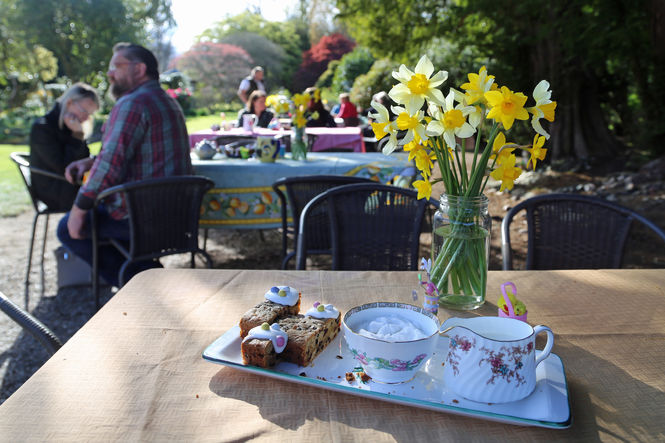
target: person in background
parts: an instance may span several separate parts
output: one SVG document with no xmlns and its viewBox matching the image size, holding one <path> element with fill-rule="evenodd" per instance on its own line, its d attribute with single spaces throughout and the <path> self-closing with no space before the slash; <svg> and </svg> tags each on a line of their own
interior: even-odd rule
<svg viewBox="0 0 665 443">
<path fill-rule="evenodd" d="M 260 90 L 266 92 L 265 86 L 263 82 L 264 72 L 262 67 L 256 66 L 251 70 L 251 74 L 243 79 L 240 84 L 237 93 L 239 97 L 245 105 L 247 103 L 252 92 L 256 90 Z"/>
<path fill-rule="evenodd" d="M 320 92 L 316 87 L 311 87 L 305 90 L 305 93 L 310 95 L 310 99 L 307 110 L 309 114 L 306 124 L 307 127 L 337 127 L 335 120 L 324 106 L 320 98 Z"/>
<path fill-rule="evenodd" d="M 101 151 L 95 159 L 89 158 L 76 161 L 66 167 L 65 176 L 70 183 L 77 183 L 89 171 L 87 181 L 82 185 L 70 210 L 59 223 L 57 233 L 58 237 L 65 247 L 88 263 L 92 263 L 92 250 L 90 220 L 90 213 L 97 195 L 105 189 L 124 183 L 159 177 L 192 174 L 188 136 L 183 112 L 177 101 L 169 96 L 160 86 L 157 60 L 152 52 L 141 46 L 128 43 L 118 43 L 114 47 L 107 74 L 111 94 L 117 101 L 112 109 L 104 128 Z M 111 238 L 129 244 L 129 228 L 125 203 L 121 195 L 116 194 L 105 200 L 97 209 L 99 233 L 100 240 Z M 99 273 L 110 285 L 119 286 L 118 271 L 126 258 L 111 245 L 100 247 Z M 146 261 L 128 269 L 127 278 L 145 269 L 161 266 L 158 261 Z"/>
<path fill-rule="evenodd" d="M 358 116 L 357 110 L 355 104 L 351 103 L 350 98 L 348 93 L 343 93 L 339 95 L 340 107 L 339 111 L 336 116 L 337 117 L 345 119 L 348 118 L 357 118 Z"/>
<path fill-rule="evenodd" d="M 255 126 L 267 128 L 274 116 L 271 112 L 267 110 L 266 101 L 266 92 L 259 90 L 257 90 L 251 93 L 245 109 L 239 116 L 238 127 L 243 127 L 243 115 L 252 115 L 252 114 L 256 116 Z"/>
<path fill-rule="evenodd" d="M 30 158 L 31 166 L 64 176 L 66 166 L 73 161 L 90 157 L 90 153 L 86 140 L 92 132 L 93 125 L 91 117 L 99 108 L 99 98 L 96 90 L 91 86 L 84 83 L 76 83 L 67 89 L 57 100 L 53 108 L 45 115 L 37 119 L 32 125 L 30 135 Z M 78 186 L 39 174 L 31 174 L 32 186 L 37 198 L 45 203 L 51 210 L 66 211 L 71 207 L 78 191 Z"/>
</svg>

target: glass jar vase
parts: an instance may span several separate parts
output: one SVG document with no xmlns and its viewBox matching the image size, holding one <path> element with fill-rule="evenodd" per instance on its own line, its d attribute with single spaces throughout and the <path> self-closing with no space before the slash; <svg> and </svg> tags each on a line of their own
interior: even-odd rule
<svg viewBox="0 0 665 443">
<path fill-rule="evenodd" d="M 488 210 L 488 198 L 484 195 L 473 197 L 458 196 L 443 194 L 440 198 L 440 207 L 433 217 L 432 264 L 430 280 L 436 285 L 439 292 L 439 305 L 445 308 L 464 310 L 471 310 L 479 307 L 485 302 L 490 242 L 491 220 Z"/>
<path fill-rule="evenodd" d="M 304 139 L 305 133 L 305 127 L 295 127 L 294 132 L 294 136 L 291 148 L 292 156 L 292 160 L 300 160 L 305 161 L 307 156 L 307 145 Z"/>
</svg>

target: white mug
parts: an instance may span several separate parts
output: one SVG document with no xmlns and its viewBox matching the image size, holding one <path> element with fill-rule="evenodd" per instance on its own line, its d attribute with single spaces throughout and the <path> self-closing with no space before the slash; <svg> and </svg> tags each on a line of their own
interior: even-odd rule
<svg viewBox="0 0 665 443">
<path fill-rule="evenodd" d="M 536 366 L 549 356 L 554 340 L 552 331 L 546 326 L 540 325 L 533 327 L 522 321 L 509 318 L 494 317 L 450 318 L 441 325 L 441 334 L 450 338 L 448 353 L 444 365 L 444 381 L 449 389 L 465 398 L 479 402 L 498 403 L 515 401 L 526 397 L 532 393 L 536 384 Z M 541 332 L 547 333 L 547 344 L 538 357 L 535 356 L 535 336 Z"/>
<path fill-rule="evenodd" d="M 253 129 L 255 118 L 255 114 L 247 114 L 243 115 L 243 127 L 244 131 L 251 132 Z"/>
</svg>

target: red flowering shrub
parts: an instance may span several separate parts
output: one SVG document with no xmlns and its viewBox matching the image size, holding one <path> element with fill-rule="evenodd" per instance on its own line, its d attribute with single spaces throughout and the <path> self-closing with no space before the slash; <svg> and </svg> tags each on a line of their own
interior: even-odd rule
<svg viewBox="0 0 665 443">
<path fill-rule="evenodd" d="M 321 38 L 319 42 L 303 53 L 303 60 L 295 76 L 294 87 L 295 91 L 301 91 L 315 84 L 320 75 L 326 70 L 329 62 L 333 60 L 340 60 L 344 54 L 352 51 L 355 46 L 355 42 L 341 34 L 335 33 Z"/>
</svg>

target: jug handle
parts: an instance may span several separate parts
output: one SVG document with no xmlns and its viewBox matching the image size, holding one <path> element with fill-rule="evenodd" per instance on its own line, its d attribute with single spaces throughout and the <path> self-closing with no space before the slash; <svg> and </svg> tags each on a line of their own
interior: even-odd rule
<svg viewBox="0 0 665 443">
<path fill-rule="evenodd" d="M 542 325 L 538 325 L 533 328 L 534 330 L 534 336 L 544 331 L 547 335 L 547 341 L 545 347 L 535 361 L 535 366 L 536 366 L 550 355 L 551 350 L 553 346 L 554 338 L 553 334 L 550 328 Z"/>
</svg>

